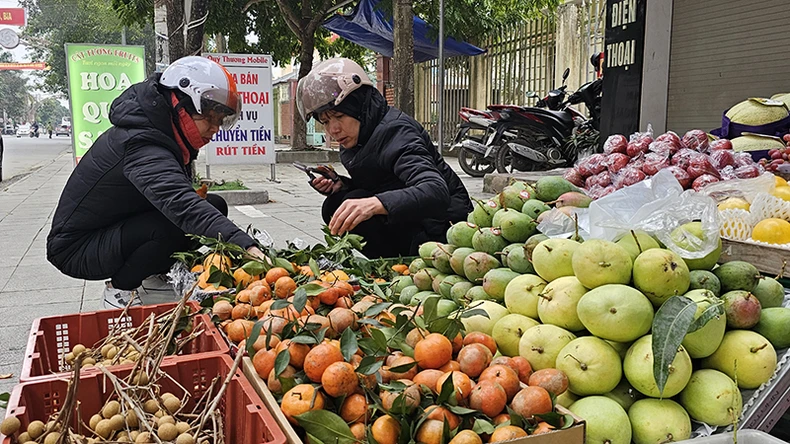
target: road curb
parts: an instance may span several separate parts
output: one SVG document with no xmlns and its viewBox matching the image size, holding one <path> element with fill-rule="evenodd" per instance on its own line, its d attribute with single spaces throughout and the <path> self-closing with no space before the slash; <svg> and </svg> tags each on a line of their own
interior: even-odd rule
<svg viewBox="0 0 790 444">
<path fill-rule="evenodd" d="M 223 191 L 212 191 L 211 193 L 219 196 L 223 198 L 229 206 L 238 205 L 250 205 L 265 204 L 269 202 L 269 195 L 267 190 L 225 190 Z"/>
</svg>

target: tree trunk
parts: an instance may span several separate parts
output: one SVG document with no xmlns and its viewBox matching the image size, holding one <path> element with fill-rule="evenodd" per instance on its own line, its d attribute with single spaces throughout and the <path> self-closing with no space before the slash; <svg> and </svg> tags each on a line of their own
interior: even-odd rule
<svg viewBox="0 0 790 444">
<path fill-rule="evenodd" d="M 315 43 L 314 34 L 303 35 L 301 39 L 301 52 L 299 58 L 300 66 L 298 74 L 298 79 L 302 79 L 311 71 L 313 63 L 313 55 Z M 298 107 L 293 106 L 293 125 L 291 145 L 291 150 L 305 149 L 308 145 L 306 135 L 306 123 L 299 112 Z"/>
<path fill-rule="evenodd" d="M 169 50 L 169 61 L 173 62 L 185 56 L 184 27 L 184 9 L 183 0 L 167 0 L 167 22 Z"/>
<path fill-rule="evenodd" d="M 190 18 L 192 23 L 195 23 L 195 26 L 187 31 L 186 54 L 189 55 L 200 55 L 203 51 L 205 19 L 209 11 L 209 0 L 192 0 L 192 5 Z"/>
<path fill-rule="evenodd" d="M 413 15 L 412 0 L 397 0 L 394 8 L 393 65 L 393 79 L 395 107 L 410 116 L 414 116 L 414 62 L 413 53 L 414 49 L 413 28 Z"/>
<path fill-rule="evenodd" d="M 169 42 L 167 38 L 167 2 L 164 0 L 156 0 L 154 8 L 154 24 L 156 47 L 155 63 L 157 64 L 157 70 L 162 66 L 169 64 Z"/>
</svg>

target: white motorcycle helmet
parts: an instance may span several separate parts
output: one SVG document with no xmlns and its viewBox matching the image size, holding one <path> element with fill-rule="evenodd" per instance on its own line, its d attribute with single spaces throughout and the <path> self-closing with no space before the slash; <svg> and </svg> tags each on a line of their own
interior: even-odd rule
<svg viewBox="0 0 790 444">
<path fill-rule="evenodd" d="M 297 106 L 301 116 L 306 121 L 340 104 L 350 93 L 364 85 L 373 86 L 367 74 L 360 65 L 349 59 L 343 58 L 332 58 L 318 64 L 303 78 L 299 81 L 297 89 Z"/>
<path fill-rule="evenodd" d="M 188 96 L 198 114 L 207 115 L 212 111 L 223 116 L 221 128 L 225 130 L 231 129 L 239 119 L 241 108 L 241 100 L 237 91 L 236 82 L 228 71 L 218 63 L 206 58 L 195 56 L 188 56 L 177 60 L 167 67 L 160 78 L 160 84 L 167 88 L 180 91 Z"/>
</svg>

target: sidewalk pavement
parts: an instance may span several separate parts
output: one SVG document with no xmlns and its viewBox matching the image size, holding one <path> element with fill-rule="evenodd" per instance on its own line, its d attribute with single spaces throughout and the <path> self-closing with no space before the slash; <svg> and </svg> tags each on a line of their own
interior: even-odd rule
<svg viewBox="0 0 790 444">
<path fill-rule="evenodd" d="M 0 393 L 10 390 L 17 383 L 32 322 L 40 317 L 91 311 L 102 309 L 101 297 L 103 282 L 74 279 L 63 275 L 46 260 L 45 243 L 51 224 L 51 219 L 61 192 L 73 168 L 72 156 L 69 150 L 58 155 L 51 162 L 5 188 L 0 187 L 0 299 L 0 309 L 3 313 L 0 325 L 0 374 L 13 373 L 12 378 L 0 379 Z M 287 164 L 277 164 L 276 169 L 276 182 L 269 181 L 270 169 L 269 165 L 253 166 L 243 165 L 211 166 L 212 178 L 228 180 L 240 180 L 251 189 L 268 190 L 271 202 L 263 205 L 231 207 L 229 217 L 240 227 L 245 228 L 249 225 L 268 232 L 278 248 L 284 248 L 286 240 L 301 239 L 310 244 L 323 241 L 321 210 L 322 196 L 309 187 L 306 175 Z M 471 196 L 482 197 L 482 181 L 462 174 L 455 158 L 447 158 L 448 163 L 460 174 Z M 202 155 L 197 167 L 200 174 L 205 176 L 205 164 Z M 343 167 L 336 163 L 338 171 L 345 174 Z"/>
</svg>

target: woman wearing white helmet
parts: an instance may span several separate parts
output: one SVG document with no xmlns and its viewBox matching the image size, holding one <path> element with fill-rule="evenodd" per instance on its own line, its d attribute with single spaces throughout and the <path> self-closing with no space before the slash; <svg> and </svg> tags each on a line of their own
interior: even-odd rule
<svg viewBox="0 0 790 444">
<path fill-rule="evenodd" d="M 190 248 L 189 234 L 219 237 L 238 245 L 255 255 L 262 256 L 254 240 L 227 218 L 227 204 L 218 196 L 210 195 L 202 199 L 192 188 L 191 165 L 201 148 L 222 128 L 231 129 L 239 117 L 241 104 L 233 78 L 220 64 L 201 57 L 186 57 L 171 64 L 161 75 L 157 74 L 123 92 L 112 104 L 109 116 L 113 126 L 99 137 L 74 170 L 61 195 L 47 241 L 47 259 L 65 274 L 76 278 L 92 280 L 108 279 L 104 293 L 105 307 L 123 307 L 136 292 L 148 302 L 161 298 L 173 300 L 175 294 L 171 288 L 160 280 L 147 278 L 167 271 L 173 263 L 172 253 Z"/>
<path fill-rule="evenodd" d="M 363 251 L 368 257 L 392 257 L 416 254 L 418 245 L 428 240 L 443 241 L 450 223 L 465 220 L 472 208 L 468 194 L 460 179 L 444 160 L 421 125 L 408 115 L 388 105 L 361 67 L 350 59 L 334 58 L 323 62 L 314 67 L 308 75 L 300 80 L 297 90 L 297 105 L 304 120 L 315 118 L 324 125 L 329 136 L 341 145 L 340 159 L 350 176 L 334 181 L 318 176 L 311 184 L 314 188 L 327 196 L 322 208 L 323 218 L 334 235 L 349 231 L 362 235 L 367 243 Z"/>
</svg>

